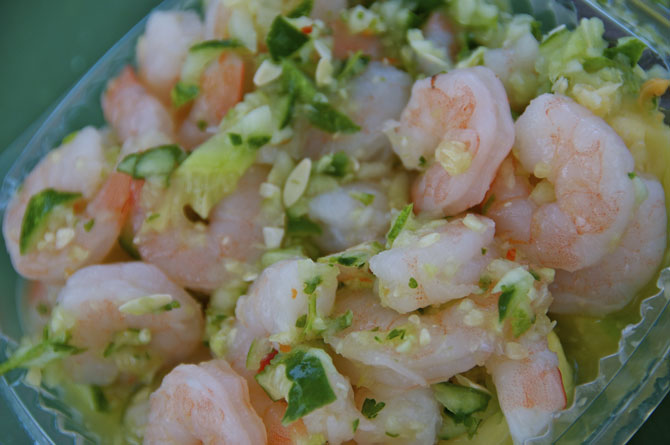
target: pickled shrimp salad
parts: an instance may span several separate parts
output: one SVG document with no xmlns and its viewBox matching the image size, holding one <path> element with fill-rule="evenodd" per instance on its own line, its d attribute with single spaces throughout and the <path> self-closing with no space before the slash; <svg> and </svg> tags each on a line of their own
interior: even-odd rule
<svg viewBox="0 0 670 445">
<path fill-rule="evenodd" d="M 31 332 L 0 368 L 0 374 L 24 367 L 27 383 L 59 389 L 103 443 L 188 444 L 520 444 L 547 431 L 554 415 L 571 406 L 575 384 L 587 381 L 573 345 L 604 355 L 584 332 L 555 331 L 556 320 L 606 320 L 612 315 L 635 311 L 645 288 L 665 263 L 670 128 L 665 125 L 658 101 L 670 84 L 668 73 L 657 65 L 645 70 L 637 64 L 646 47 L 634 37 L 605 42 L 602 21 L 577 18 L 570 10 L 557 6 L 542 10 L 484 0 L 392 0 L 369 2 L 334 0 L 208 0 L 200 10 L 153 12 L 137 45 L 135 62 L 110 80 L 100 102 L 108 125 L 101 128 L 86 127 L 65 137 L 27 176 L 4 213 L 3 235 L 16 271 L 28 280 L 25 317 Z"/>
</svg>

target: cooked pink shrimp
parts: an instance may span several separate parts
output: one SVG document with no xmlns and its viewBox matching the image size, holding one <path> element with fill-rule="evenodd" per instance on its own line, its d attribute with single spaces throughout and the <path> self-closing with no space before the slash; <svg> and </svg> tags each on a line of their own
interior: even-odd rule
<svg viewBox="0 0 670 445">
<path fill-rule="evenodd" d="M 414 84 L 410 101 L 402 113 L 399 124 L 387 131 L 395 152 L 399 155 L 406 168 L 416 169 L 427 163 L 429 169 L 413 184 L 412 197 L 416 210 L 433 214 L 455 215 L 481 202 L 492 181 L 498 168 L 511 149 L 514 139 L 514 128 L 504 87 L 489 68 L 477 67 L 456 70 L 418 81 Z"/>
<path fill-rule="evenodd" d="M 243 59 L 234 53 L 224 52 L 219 58 L 208 66 L 203 73 L 200 80 L 200 92 L 194 103 L 188 116 L 179 129 L 179 138 L 181 143 L 188 148 L 194 148 L 213 135 L 207 129 L 213 126 L 217 126 L 228 111 L 241 100 L 244 92 L 245 70 L 245 64 Z"/>
<path fill-rule="evenodd" d="M 533 100 L 516 123 L 516 155 L 525 171 L 532 172 L 536 178 L 543 180 L 536 187 L 541 186 L 553 192 L 544 195 L 553 195 L 534 209 L 529 224 L 529 238 L 523 240 L 522 248 L 531 261 L 544 266 L 574 271 L 596 264 L 616 247 L 630 220 L 634 210 L 635 196 L 633 184 L 628 175 L 634 168 L 633 158 L 622 140 L 611 127 L 588 110 L 567 97 L 545 94 Z"/>
<path fill-rule="evenodd" d="M 200 306 L 190 295 L 173 283 L 157 267 L 139 262 L 89 266 L 73 274 L 59 294 L 57 306 L 52 317 L 51 328 L 57 332 L 64 329 L 70 336 L 69 343 L 86 350 L 82 353 L 67 358 L 62 362 L 75 382 L 104 385 L 112 383 L 120 376 L 143 376 L 161 367 L 178 363 L 188 357 L 200 343 L 203 329 L 203 319 Z M 177 307 L 167 310 L 163 307 L 175 301 Z"/>
<path fill-rule="evenodd" d="M 656 179 L 640 178 L 646 188 L 648 195 L 637 210 L 633 220 L 628 226 L 616 250 L 595 265 L 575 272 L 556 271 L 556 278 L 550 289 L 555 299 L 551 308 L 552 312 L 590 314 L 598 317 L 622 308 L 634 298 L 637 292 L 655 276 L 662 261 L 666 243 L 667 231 L 667 220 L 664 191 L 660 183 Z"/>
<path fill-rule="evenodd" d="M 498 304 L 500 293 L 495 287 L 431 310 L 423 315 L 403 315 L 381 306 L 378 298 L 371 289 L 349 289 L 345 288 L 338 293 L 333 315 L 337 315 L 351 309 L 353 315 L 352 325 L 343 331 L 326 336 L 325 341 L 348 362 L 340 366 L 351 378 L 354 385 L 367 386 L 379 383 L 396 388 L 410 388 L 444 381 L 477 365 L 483 365 L 492 355 L 506 353 L 506 343 L 516 340 L 508 326 L 500 324 Z M 503 260 L 495 260 L 482 275 L 491 278 L 493 282 L 510 277 L 520 281 L 521 276 L 528 287 L 529 303 L 536 320 L 528 332 L 539 335 L 548 333 L 550 324 L 545 314 L 551 300 L 546 283 L 534 279 L 530 273 L 516 263 Z"/>
<path fill-rule="evenodd" d="M 551 422 L 553 414 L 565 408 L 567 399 L 556 354 L 548 348 L 546 338 L 535 338 L 534 332 L 530 332 L 516 344 L 519 357 L 495 356 L 486 363 L 487 371 L 492 375 L 501 409 L 506 419 L 510 432 L 515 444 L 523 444 L 525 440 L 543 433 Z"/>
<path fill-rule="evenodd" d="M 106 174 L 110 168 L 106 155 L 101 134 L 93 127 L 86 127 L 78 132 L 72 140 L 53 150 L 34 168 L 10 203 L 4 217 L 3 232 L 14 268 L 25 277 L 50 283 L 61 283 L 72 273 L 83 266 L 101 261 L 115 244 L 130 207 L 130 177 L 119 173 Z M 45 232 L 33 247 L 21 253 L 20 242 L 24 216 L 28 203 L 33 196 L 49 188 L 59 191 L 81 193 L 82 198 L 62 211 L 54 209 L 46 223 Z"/>
<path fill-rule="evenodd" d="M 491 245 L 493 241 L 495 224 L 488 218 L 472 215 L 449 222 L 442 220 L 429 223 L 415 231 L 404 230 L 395 241 L 391 249 L 381 252 L 370 259 L 370 270 L 377 276 L 380 298 L 383 305 L 403 314 L 431 305 L 436 305 L 464 297 L 479 291 L 479 279 L 486 265 L 491 262 L 495 248 Z"/>
<path fill-rule="evenodd" d="M 149 17 L 144 35 L 138 41 L 137 50 L 138 74 L 143 83 L 159 98 L 165 103 L 169 103 L 171 90 L 178 80 L 184 62 L 189 48 L 198 41 L 202 40 L 203 26 L 197 14 L 193 11 L 154 11 Z"/>
<path fill-rule="evenodd" d="M 168 225 L 160 229 L 149 227 L 142 228 L 145 221 L 152 213 L 142 202 L 136 207 L 133 221 L 136 232 L 135 242 L 143 260 L 158 266 L 173 280 L 180 285 L 190 289 L 212 291 L 231 278 L 237 265 L 250 265 L 259 259 L 264 249 L 262 230 L 263 222 L 260 213 L 262 199 L 258 192 L 260 184 L 266 179 L 267 170 L 261 167 L 251 167 L 238 182 L 235 192 L 221 200 L 212 210 L 206 222 L 192 222 L 181 212 L 170 217 Z M 144 187 L 141 200 L 145 200 Z"/>
<path fill-rule="evenodd" d="M 21 312 L 24 329 L 27 333 L 41 333 L 45 325 L 49 322 L 50 318 L 51 312 L 56 303 L 57 297 L 61 287 L 52 285 L 37 281 L 26 282 L 26 289 L 22 302 L 24 307 Z"/>
<path fill-rule="evenodd" d="M 225 4 L 224 0 L 212 0 L 208 2 L 205 12 L 204 31 L 204 36 L 205 40 L 225 39 L 230 37 L 228 26 L 231 16 L 231 10 Z"/>
<path fill-rule="evenodd" d="M 243 326 L 257 336 L 263 336 L 283 333 L 287 333 L 294 329 L 297 321 L 301 316 L 308 314 L 309 302 L 309 297 L 305 290 L 305 283 L 317 277 L 319 283 L 313 291 L 316 296 L 316 312 L 318 316 L 325 317 L 329 315 L 333 307 L 337 285 L 337 269 L 327 264 L 316 263 L 308 259 L 282 260 L 266 268 L 251 287 L 247 293 L 238 300 L 236 308 L 236 316 Z"/>
<path fill-rule="evenodd" d="M 157 131 L 173 139 L 174 127 L 172 117 L 166 108 L 158 99 L 151 95 L 139 81 L 132 67 L 127 66 L 116 78 L 110 81 L 102 98 L 102 106 L 105 118 L 115 130 L 122 143 L 130 138 L 139 136 L 150 131 Z"/>
<path fill-rule="evenodd" d="M 262 421 L 251 405 L 246 381 L 234 372 L 225 361 L 218 359 L 196 365 L 179 365 L 165 377 L 159 389 L 151 395 L 149 419 L 144 437 L 144 443 L 148 445 L 155 444 L 194 445 L 202 444 L 211 445 L 219 444 L 260 445 L 267 443 L 266 429 Z"/>
</svg>

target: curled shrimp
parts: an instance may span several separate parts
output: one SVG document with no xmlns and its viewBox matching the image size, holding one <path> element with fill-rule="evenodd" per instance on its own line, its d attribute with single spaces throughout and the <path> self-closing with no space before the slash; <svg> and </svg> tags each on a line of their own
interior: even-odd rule
<svg viewBox="0 0 670 445">
<path fill-rule="evenodd" d="M 280 261 L 266 268 L 250 288 L 248 293 L 237 301 L 236 316 L 239 321 L 256 336 L 272 335 L 291 331 L 300 317 L 308 313 L 310 294 L 316 294 L 316 315 L 322 317 L 329 315 L 333 307 L 337 285 L 337 270 L 329 265 L 315 263 L 308 259 Z M 305 283 L 313 279 L 319 284 L 308 294 Z"/>
<path fill-rule="evenodd" d="M 260 215 L 262 199 L 257 191 L 267 175 L 267 170 L 260 167 L 252 167 L 239 180 L 235 192 L 222 199 L 212 210 L 207 220 L 193 221 L 180 211 L 170 217 L 165 227 L 155 227 L 144 224 L 151 215 L 155 204 L 152 189 L 143 186 L 140 201 L 134 209 L 133 222 L 136 233 L 134 241 L 142 258 L 146 261 L 159 267 L 173 280 L 180 285 L 194 290 L 212 291 L 226 282 L 239 270 L 256 262 L 264 250 L 262 230 L 263 221 Z"/>
<path fill-rule="evenodd" d="M 135 262 L 90 266 L 80 270 L 71 276 L 59 294 L 50 327 L 55 331 L 66 330 L 72 345 L 86 350 L 82 353 L 64 359 L 64 365 L 74 381 L 103 385 L 113 383 L 120 375 L 140 376 L 164 366 L 180 362 L 187 358 L 200 343 L 203 327 L 203 318 L 198 303 L 182 289 L 175 285 L 156 267 L 144 263 Z M 136 314 L 121 308 L 124 304 L 136 299 L 151 296 L 166 297 L 179 304 L 175 308 Z"/>
<path fill-rule="evenodd" d="M 481 202 L 493 179 L 498 168 L 511 149 L 514 139 L 514 128 L 505 91 L 502 84 L 490 69 L 482 67 L 455 70 L 415 82 L 409 102 L 402 113 L 400 122 L 389 126 L 387 133 L 393 145 L 394 150 L 407 168 L 417 169 L 427 165 L 427 170 L 417 179 L 412 188 L 412 199 L 416 210 L 434 215 L 443 214 L 449 216 L 459 213 Z"/>
<path fill-rule="evenodd" d="M 179 141 L 188 148 L 194 148 L 212 135 L 207 129 L 218 125 L 229 110 L 241 100 L 244 92 L 245 70 L 245 64 L 243 59 L 235 53 L 225 52 L 204 70 L 200 80 L 200 92 L 193 105 L 187 117 L 179 128 Z"/>
<path fill-rule="evenodd" d="M 635 199 L 634 187 L 629 175 L 634 169 L 633 158 L 621 138 L 601 119 L 567 97 L 545 94 L 532 101 L 515 124 L 517 137 L 515 154 L 524 170 L 531 173 L 540 181 L 536 186 L 547 190 L 541 203 L 533 205 L 532 216 L 526 224 L 529 229 L 529 238 L 519 240 L 520 246 L 532 262 L 549 267 L 575 271 L 595 264 L 615 248 L 633 215 Z"/>
<path fill-rule="evenodd" d="M 548 348 L 546 338 L 540 337 L 531 332 L 523 337 L 516 343 L 518 356 L 498 355 L 491 358 L 486 364 L 487 371 L 492 375 L 501 409 L 506 418 L 510 433 L 515 444 L 523 444 L 526 439 L 542 434 L 550 425 L 553 414 L 565 408 L 567 399 L 556 354 Z"/>
<path fill-rule="evenodd" d="M 131 138 L 140 136 L 145 133 L 152 131 L 159 132 L 173 139 L 174 127 L 172 117 L 166 108 L 157 98 L 150 94 L 138 79 L 132 67 L 127 66 L 117 77 L 110 81 L 102 98 L 102 107 L 105 118 L 116 132 L 121 141 L 125 142 Z"/>
<path fill-rule="evenodd" d="M 137 57 L 139 78 L 152 92 L 165 103 L 169 103 L 171 90 L 177 82 L 189 49 L 193 44 L 202 39 L 203 25 L 195 11 L 154 11 L 149 17 L 144 35 L 140 37 L 137 46 Z"/>
<path fill-rule="evenodd" d="M 349 309 L 354 314 L 351 326 L 343 331 L 325 336 L 325 341 L 339 354 L 347 360 L 342 365 L 351 378 L 354 385 L 370 387 L 374 383 L 405 389 L 445 381 L 457 374 L 483 364 L 494 354 L 504 354 L 507 342 L 513 341 L 511 332 L 500 324 L 498 305 L 500 293 L 493 291 L 495 287 L 430 310 L 422 315 L 403 315 L 381 306 L 378 299 L 370 289 L 352 289 L 346 288 L 339 292 L 333 314 L 340 314 Z M 550 324 L 544 314 L 552 300 L 545 282 L 533 280 L 531 307 L 537 319 L 532 328 L 542 334 Z M 517 263 L 504 260 L 493 260 L 482 275 L 497 276 L 520 267 Z"/>
<path fill-rule="evenodd" d="M 647 198 L 641 203 L 615 251 L 607 255 L 596 265 L 574 272 L 558 270 L 554 281 L 550 287 L 554 300 L 550 310 L 556 313 L 584 313 L 597 316 L 601 316 L 622 308 L 634 298 L 637 292 L 655 276 L 662 261 L 666 243 L 667 231 L 667 219 L 663 187 L 657 180 L 641 177 L 641 182 L 647 191 Z"/>
<path fill-rule="evenodd" d="M 448 222 L 441 220 L 429 223 L 415 231 L 404 230 L 394 242 L 392 248 L 376 255 L 370 259 L 370 269 L 377 278 L 381 304 L 401 313 L 407 313 L 431 305 L 435 305 L 470 295 L 479 290 L 479 279 L 485 267 L 492 260 L 495 249 L 492 245 L 494 236 L 495 224 L 488 218 L 470 215 Z"/>
<path fill-rule="evenodd" d="M 266 431 L 262 421 L 251 405 L 246 381 L 234 372 L 225 361 L 218 359 L 196 365 L 179 365 L 166 376 L 158 390 L 151 395 L 149 419 L 144 437 L 144 444 L 176 444 L 183 445 L 210 444 L 239 444 L 258 445 L 267 443 Z"/>
<path fill-rule="evenodd" d="M 102 261 L 115 244 L 130 207 L 130 178 L 120 173 L 109 174 L 109 166 L 103 135 L 93 127 L 86 127 L 78 132 L 72 140 L 53 150 L 33 169 L 9 204 L 3 223 L 3 232 L 14 268 L 25 277 L 50 283 L 62 283 L 71 274 L 81 267 Z M 71 209 L 53 210 L 48 218 L 45 232 L 33 247 L 21 254 L 20 243 L 24 217 L 30 198 L 47 189 L 54 189 L 58 191 L 80 193 L 82 198 L 75 202 Z"/>
</svg>

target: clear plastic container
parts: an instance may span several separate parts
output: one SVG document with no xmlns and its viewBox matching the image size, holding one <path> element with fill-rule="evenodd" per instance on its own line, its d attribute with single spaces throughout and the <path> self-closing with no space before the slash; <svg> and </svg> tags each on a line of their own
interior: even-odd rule
<svg viewBox="0 0 670 445">
<path fill-rule="evenodd" d="M 598 378 L 594 381 L 577 387 L 574 404 L 571 408 L 556 415 L 552 427 L 544 436 L 534 439 L 529 443 L 584 443 L 623 444 L 631 437 L 670 390 L 670 295 L 664 291 L 670 283 L 670 268 L 660 274 L 657 294 L 643 301 L 640 307 L 642 321 L 625 329 L 618 352 L 602 359 Z M 67 134 L 88 124 L 99 125 L 103 123 L 99 99 L 107 80 L 133 59 L 136 41 L 143 31 L 146 19 L 132 28 L 72 89 L 61 101 L 0 156 L 0 176 L 5 178 L 0 191 L 0 205 L 3 209 L 17 186 L 34 165 Z M 55 392 L 43 386 L 38 390 L 23 384 L 23 371 L 13 371 L 0 378 L 0 395 L 19 420 L 0 418 L 0 440 L 23 428 L 34 442 L 49 444 L 96 443 L 96 437 L 86 430 L 79 414 L 60 400 Z M 625 35 L 635 35 L 646 42 L 654 54 L 647 54 L 641 63 L 662 63 L 670 67 L 670 11 L 656 3 L 639 0 L 602 2 L 594 1 L 575 1 L 580 16 L 599 16 L 606 24 L 606 35 L 610 40 Z M 13 270 L 6 251 L 3 247 L 0 251 L 0 277 L 4 290 L 0 305 L 0 360 L 5 360 L 8 351 L 21 338 L 24 328 L 21 322 L 21 298 L 23 282 Z M 166 0 L 158 9 L 188 9 L 196 6 L 198 0 Z"/>
</svg>

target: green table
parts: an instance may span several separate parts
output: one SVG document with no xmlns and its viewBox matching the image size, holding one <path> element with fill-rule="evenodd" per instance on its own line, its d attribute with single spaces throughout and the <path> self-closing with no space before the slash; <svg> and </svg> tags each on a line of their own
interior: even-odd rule
<svg viewBox="0 0 670 445">
<path fill-rule="evenodd" d="M 33 0 L 29 1 L 0 1 L 0 149 L 5 148 L 42 114 L 47 107 L 68 91 L 75 81 L 138 21 L 160 2 L 159 0 L 116 0 L 112 1 L 92 0 Z M 636 445 L 666 442 L 670 437 L 670 396 L 661 405 L 637 434 L 630 443 Z M 31 443 L 26 435 L 15 437 L 0 437 L 0 444 L 16 444 Z M 0 418 L 8 418 L 13 415 L 0 399 Z"/>
</svg>

